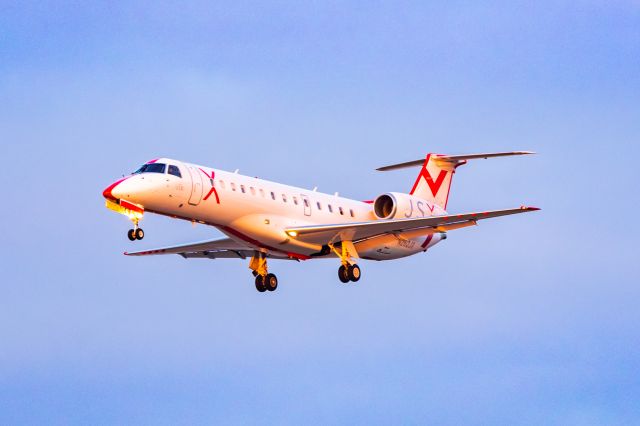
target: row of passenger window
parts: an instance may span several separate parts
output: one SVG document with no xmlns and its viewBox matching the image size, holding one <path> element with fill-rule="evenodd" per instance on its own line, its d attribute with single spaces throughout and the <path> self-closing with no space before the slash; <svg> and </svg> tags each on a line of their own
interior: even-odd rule
<svg viewBox="0 0 640 426">
<path fill-rule="evenodd" d="M 253 187 L 249 187 L 249 193 L 254 196 L 256 196 L 258 192 L 262 198 L 266 198 L 265 190 L 261 188 L 257 190 Z M 310 208 L 309 200 L 306 198 L 300 197 L 303 204 L 306 208 Z M 292 196 L 291 198 L 294 205 L 299 205 L 299 198 L 296 196 Z M 316 205 L 318 211 L 323 211 L 323 206 L 321 202 L 317 200 Z M 247 193 L 247 188 L 242 183 L 239 187 L 241 193 Z M 229 185 L 232 191 L 236 191 L 238 186 L 232 181 Z M 342 206 L 338 206 L 337 211 L 340 215 L 344 215 L 345 211 Z M 332 204 L 327 204 L 327 210 L 331 213 L 335 212 Z M 270 191 L 270 196 L 272 200 L 276 200 L 277 198 L 275 191 Z M 220 179 L 219 184 L 221 189 L 225 190 L 226 186 L 224 181 Z M 288 200 L 287 195 L 283 193 L 281 196 L 283 202 L 287 204 Z M 354 209 L 349 209 L 349 213 L 351 217 L 355 217 Z"/>
</svg>

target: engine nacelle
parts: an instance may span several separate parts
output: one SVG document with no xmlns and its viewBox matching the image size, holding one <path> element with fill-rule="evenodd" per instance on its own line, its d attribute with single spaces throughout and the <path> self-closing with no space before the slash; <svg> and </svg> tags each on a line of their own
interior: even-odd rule
<svg viewBox="0 0 640 426">
<path fill-rule="evenodd" d="M 440 214 L 444 214 L 444 210 L 438 206 L 429 203 L 422 198 L 403 193 L 391 192 L 380 195 L 376 198 L 373 204 L 373 209 L 375 216 L 379 219 L 401 219 L 425 217 Z"/>
</svg>

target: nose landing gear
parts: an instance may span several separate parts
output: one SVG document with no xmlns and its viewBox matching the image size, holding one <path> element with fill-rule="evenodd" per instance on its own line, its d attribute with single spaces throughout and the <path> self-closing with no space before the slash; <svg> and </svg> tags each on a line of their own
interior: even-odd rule
<svg viewBox="0 0 640 426">
<path fill-rule="evenodd" d="M 138 226 L 140 218 L 142 217 L 136 217 L 138 216 L 133 217 L 130 217 L 135 227 L 127 232 L 127 236 L 130 241 L 141 240 L 144 238 L 144 233 L 143 229 Z"/>
<path fill-rule="evenodd" d="M 143 206 L 131 203 L 125 200 L 119 200 L 113 201 L 107 198 L 106 203 L 107 208 L 125 216 L 133 222 L 134 228 L 127 231 L 127 236 L 130 241 L 141 240 L 144 238 L 144 231 L 138 226 L 139 222 L 144 216 L 144 210 Z"/>
<path fill-rule="evenodd" d="M 144 232 L 142 228 L 135 227 L 137 228 L 133 229 L 130 229 L 127 233 L 128 238 L 130 241 L 141 240 L 144 238 Z"/>
<path fill-rule="evenodd" d="M 250 262 L 249 267 L 255 277 L 255 284 L 257 291 L 261 292 L 270 291 L 276 291 L 278 284 L 278 280 L 275 274 L 268 273 L 266 255 L 261 252 L 256 252 Z"/>
</svg>

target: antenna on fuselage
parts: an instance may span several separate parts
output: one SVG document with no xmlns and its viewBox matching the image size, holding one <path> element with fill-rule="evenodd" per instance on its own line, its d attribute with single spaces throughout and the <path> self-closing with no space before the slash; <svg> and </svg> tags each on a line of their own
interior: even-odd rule
<svg viewBox="0 0 640 426">
<path fill-rule="evenodd" d="M 233 172 L 236 174 L 240 173 L 239 172 L 239 169 L 237 169 Z"/>
</svg>

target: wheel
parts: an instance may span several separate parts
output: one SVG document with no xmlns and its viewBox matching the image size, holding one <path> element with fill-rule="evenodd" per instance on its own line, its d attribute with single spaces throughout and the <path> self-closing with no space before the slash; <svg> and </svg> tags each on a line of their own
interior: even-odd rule
<svg viewBox="0 0 640 426">
<path fill-rule="evenodd" d="M 278 281 L 276 275 L 269 273 L 265 278 L 264 283 L 265 288 L 270 291 L 274 291 L 276 290 L 278 285 Z"/>
<path fill-rule="evenodd" d="M 134 241 L 136 240 L 135 231 L 134 229 L 130 229 L 127 233 L 128 238 L 130 241 Z"/>
<path fill-rule="evenodd" d="M 144 231 L 141 229 L 143 228 L 139 228 L 135 230 L 135 238 L 138 240 L 142 240 L 144 237 Z"/>
<path fill-rule="evenodd" d="M 264 284 L 263 276 L 261 275 L 257 275 L 255 279 L 255 285 L 258 292 L 265 292 L 266 290 L 266 288 Z"/>
<path fill-rule="evenodd" d="M 343 265 L 341 265 L 338 271 L 338 275 L 341 282 L 343 283 L 347 283 L 350 281 L 348 269 Z"/>
<path fill-rule="evenodd" d="M 359 281 L 361 277 L 361 271 L 358 265 L 354 264 L 349 266 L 347 270 L 350 281 L 355 282 Z"/>
</svg>

